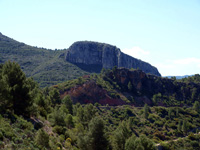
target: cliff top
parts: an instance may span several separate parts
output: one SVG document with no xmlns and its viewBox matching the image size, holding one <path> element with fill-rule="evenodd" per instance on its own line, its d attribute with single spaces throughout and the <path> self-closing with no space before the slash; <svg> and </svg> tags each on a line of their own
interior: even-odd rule
<svg viewBox="0 0 200 150">
<path fill-rule="evenodd" d="M 121 51 L 120 49 L 115 46 L 109 44 L 96 42 L 90 41 L 80 41 L 73 43 L 69 48 L 66 55 L 66 60 L 77 65 L 79 65 L 79 67 L 84 66 L 82 69 L 87 68 L 91 68 L 91 65 L 99 65 L 94 67 L 96 68 L 100 68 L 95 72 L 99 73 L 102 68 L 113 68 L 114 66 L 121 67 L 129 68 L 129 69 L 133 68 L 137 69 L 138 68 L 142 69 L 144 72 L 154 74 L 160 76 L 161 76 L 157 69 L 157 68 L 146 62 L 133 57 L 122 52 Z M 90 71 L 93 72 L 93 71 L 94 70 Z"/>
</svg>

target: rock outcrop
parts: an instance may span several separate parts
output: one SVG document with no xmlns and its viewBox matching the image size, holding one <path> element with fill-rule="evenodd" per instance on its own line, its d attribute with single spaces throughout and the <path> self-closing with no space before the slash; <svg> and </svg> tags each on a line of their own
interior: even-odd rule
<svg viewBox="0 0 200 150">
<path fill-rule="evenodd" d="M 79 41 L 81 42 L 76 42 L 69 47 L 66 54 L 66 60 L 77 65 L 88 71 L 95 72 L 99 72 L 102 68 L 109 69 L 115 67 L 113 66 L 122 67 L 129 68 L 129 69 L 133 68 L 137 69 L 138 68 L 142 70 L 146 73 L 150 73 L 159 76 L 161 76 L 157 69 L 153 66 L 148 63 L 145 62 L 130 56 L 120 51 L 120 49 L 115 46 L 114 46 L 107 44 L 95 42 L 83 41 Z M 86 69 L 92 68 L 94 69 L 88 70 Z"/>
<path fill-rule="evenodd" d="M 107 91 L 100 86 L 98 85 L 93 81 L 89 81 L 83 84 L 84 85 L 79 85 L 71 88 L 69 91 L 65 91 L 65 92 L 61 94 L 61 98 L 62 98 L 66 95 L 70 95 L 70 96 L 73 101 L 73 103 L 78 103 L 85 104 L 90 103 L 95 104 L 96 102 L 102 105 L 110 104 L 108 105 L 113 106 L 123 105 L 127 103 L 122 100 L 123 99 L 117 98 L 113 98 L 109 96 L 108 91 Z"/>
<path fill-rule="evenodd" d="M 146 102 L 148 105 L 171 106 L 182 106 L 185 102 L 185 104 L 190 105 L 196 100 L 200 100 L 200 84 L 195 83 L 191 82 L 186 83 L 171 79 L 156 76 L 151 74 L 147 74 L 140 70 L 136 70 L 132 71 L 128 69 L 124 68 L 120 68 L 118 69 L 114 69 L 105 73 L 105 74 L 101 73 L 101 75 L 93 76 L 90 75 L 83 77 L 85 81 L 70 88 L 61 87 L 67 90 L 62 90 L 61 94 L 61 98 L 63 98 L 67 95 L 70 95 L 71 99 L 72 99 L 73 103 L 79 103 L 84 104 L 91 103 L 93 104 L 98 103 L 102 105 L 106 105 L 107 104 L 111 106 L 126 105 L 143 106 Z"/>
</svg>

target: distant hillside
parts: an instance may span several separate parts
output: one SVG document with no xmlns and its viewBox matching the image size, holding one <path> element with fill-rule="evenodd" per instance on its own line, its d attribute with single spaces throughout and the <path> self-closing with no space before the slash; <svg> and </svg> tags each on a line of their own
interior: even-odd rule
<svg viewBox="0 0 200 150">
<path fill-rule="evenodd" d="M 59 50 L 55 51 L 47 49 L 34 47 L 16 41 L 10 38 L 5 36 L 0 33 L 0 63 L 10 60 L 10 61 L 14 61 L 19 63 L 21 67 L 28 77 L 33 77 L 42 87 L 50 85 L 52 85 L 68 80 L 73 79 L 88 73 L 82 70 L 75 65 L 72 64 L 67 62 L 64 58 L 64 54 L 66 50 Z"/>
<path fill-rule="evenodd" d="M 109 69 L 113 68 L 115 66 L 119 67 L 123 67 L 131 69 L 132 68 L 136 69 L 138 68 L 142 70 L 146 73 L 150 73 L 159 76 L 161 76 L 157 69 L 157 68 L 154 67 L 150 65 L 150 64 L 135 58 L 125 54 L 124 53 L 120 51 L 120 49 L 115 46 L 110 45 L 108 44 L 95 42 L 87 41 L 78 41 L 80 42 L 76 42 L 70 46 L 67 52 L 66 56 L 66 60 L 75 64 L 83 68 L 93 68 L 93 71 L 100 72 L 101 68 Z"/>
<path fill-rule="evenodd" d="M 179 79 L 186 78 L 194 75 L 185 75 L 183 76 L 166 76 L 164 77 L 171 78 L 176 77 L 176 79 Z"/>
<path fill-rule="evenodd" d="M 129 68 L 138 68 L 142 69 L 146 72 L 154 74 L 160 76 L 160 75 L 156 68 L 147 63 L 138 60 L 122 53 L 115 47 L 107 44 L 95 44 L 95 47 L 91 50 L 91 43 L 87 44 L 87 42 L 79 42 L 77 47 L 77 42 L 71 46 L 67 51 L 67 49 L 59 50 L 52 50 L 43 48 L 33 47 L 20 42 L 14 40 L 0 33 L 0 63 L 3 63 L 8 60 L 18 62 L 25 73 L 29 77 L 33 77 L 40 85 L 42 87 L 53 85 L 60 83 L 64 81 L 77 78 L 81 76 L 95 72 L 96 73 L 100 73 L 102 67 L 109 68 L 115 66 L 121 67 L 123 66 Z M 103 46 L 104 50 L 101 54 L 105 52 L 104 62 L 113 63 L 109 66 L 105 64 L 109 63 L 104 63 L 99 65 L 95 63 L 89 63 L 93 60 L 98 61 L 95 56 L 97 51 L 102 48 Z M 113 52 L 113 48 L 119 52 L 120 57 L 116 57 Z M 83 51 L 89 51 L 86 53 L 77 55 L 77 52 L 79 52 L 83 46 Z M 83 59 L 83 55 L 87 60 L 82 63 L 73 63 Z M 111 56 L 116 59 L 119 59 L 119 61 L 110 58 Z M 117 61 L 120 65 L 116 65 Z M 87 47 L 88 46 L 90 47 L 88 50 Z M 88 57 L 85 57 L 87 55 L 88 53 Z M 71 54 L 75 53 L 75 55 Z"/>
</svg>

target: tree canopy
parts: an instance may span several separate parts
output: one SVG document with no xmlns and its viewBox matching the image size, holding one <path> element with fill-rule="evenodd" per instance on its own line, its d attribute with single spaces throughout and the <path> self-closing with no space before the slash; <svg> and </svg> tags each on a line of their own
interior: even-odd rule
<svg viewBox="0 0 200 150">
<path fill-rule="evenodd" d="M 34 92 L 33 92 L 36 87 L 36 83 L 30 78 L 26 78 L 25 74 L 23 72 L 20 67 L 17 63 L 8 61 L 3 66 L 1 70 L 0 79 L 0 85 L 1 83 L 0 90 L 0 105 L 1 111 L 10 111 L 10 112 L 14 111 L 14 113 L 20 115 L 29 116 L 31 112 L 31 108 L 33 104 L 34 96 Z"/>
</svg>

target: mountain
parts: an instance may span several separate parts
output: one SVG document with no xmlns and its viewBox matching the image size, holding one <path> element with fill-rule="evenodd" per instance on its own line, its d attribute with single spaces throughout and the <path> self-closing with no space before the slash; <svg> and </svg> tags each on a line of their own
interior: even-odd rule
<svg viewBox="0 0 200 150">
<path fill-rule="evenodd" d="M 161 76 L 157 69 L 149 64 L 143 61 L 137 59 L 121 52 L 120 49 L 115 46 L 113 46 L 108 44 L 95 42 L 87 41 L 78 41 L 80 42 L 76 42 L 70 46 L 66 54 L 66 60 L 79 66 L 80 67 L 85 68 L 89 68 L 93 69 L 92 71 L 100 72 L 101 68 L 110 69 L 114 67 L 114 66 L 119 67 L 123 67 L 131 69 L 132 68 L 139 68 L 144 71 L 144 72 L 153 74 L 159 76 Z"/>
<path fill-rule="evenodd" d="M 165 76 L 163 77 L 171 78 L 176 77 L 176 79 L 181 79 L 191 77 L 195 75 L 185 75 L 183 76 Z"/>
<path fill-rule="evenodd" d="M 30 46 L 12 39 L 0 33 L 0 63 L 10 60 L 19 63 L 21 67 L 25 73 L 28 77 L 33 77 L 40 85 L 42 87 L 53 85 L 60 83 L 64 81 L 72 79 L 95 72 L 96 73 L 100 73 L 102 67 L 107 68 L 111 68 L 114 66 L 132 68 L 139 68 L 144 70 L 145 72 L 154 74 L 160 76 L 160 75 L 157 69 L 149 64 L 124 54 L 117 48 L 108 44 L 104 44 L 95 42 L 75 42 L 69 49 L 57 50 L 53 50 L 41 48 Z M 100 54 L 102 56 L 96 56 Z"/>
</svg>

